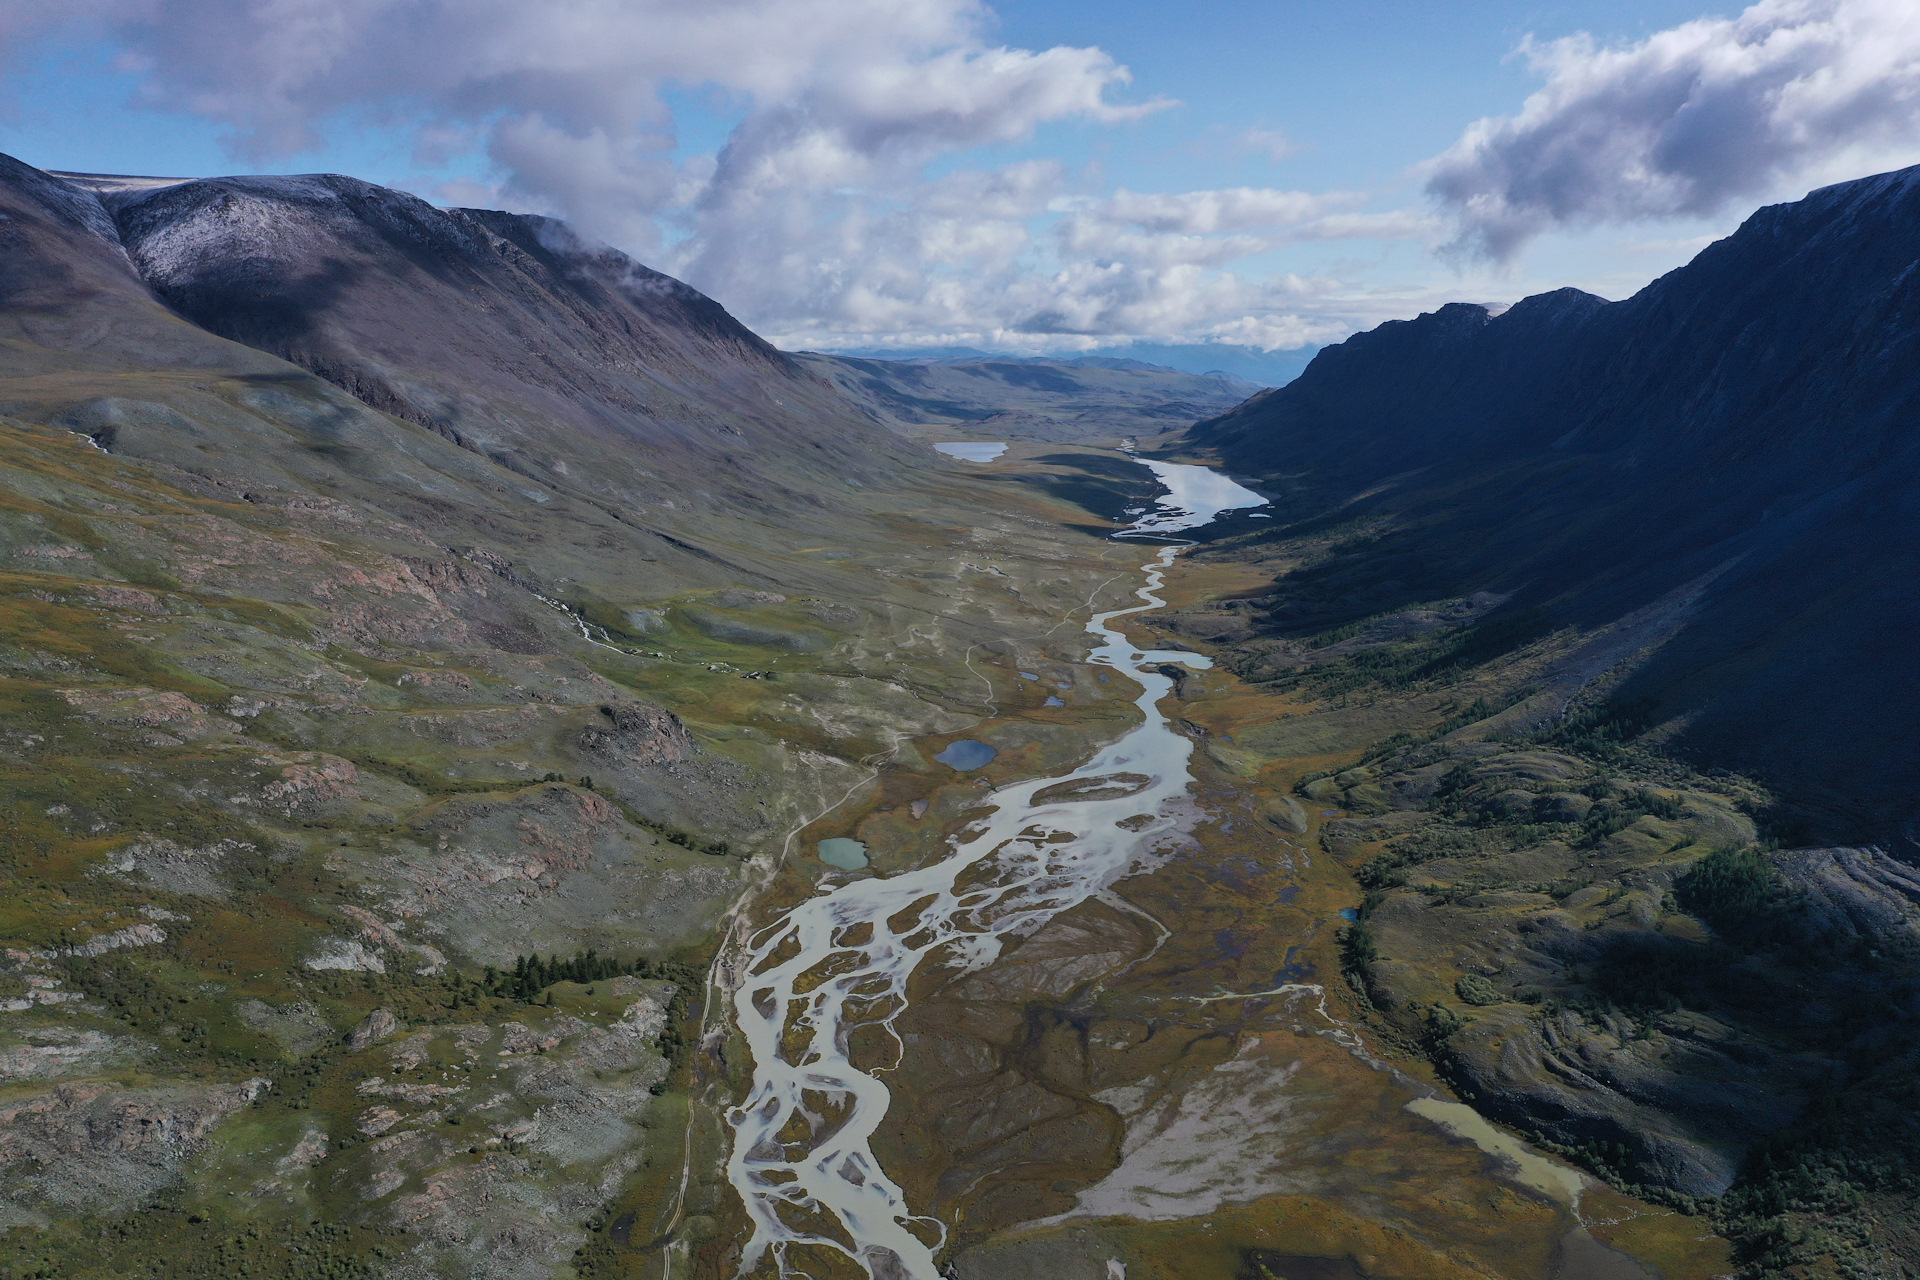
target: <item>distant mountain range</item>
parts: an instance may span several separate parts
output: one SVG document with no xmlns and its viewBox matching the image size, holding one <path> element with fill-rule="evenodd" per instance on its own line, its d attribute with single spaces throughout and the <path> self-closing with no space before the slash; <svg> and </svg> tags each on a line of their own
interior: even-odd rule
<svg viewBox="0 0 1920 1280">
<path fill-rule="evenodd" d="M 1282 386 L 1296 378 L 1319 348 L 1313 346 L 1270 352 L 1253 347 L 1219 343 L 1171 344 L 1135 343 L 1111 349 L 1110 354 L 1021 356 L 962 346 L 923 348 L 872 348 L 836 349 L 828 354 L 909 363 L 953 363 L 983 361 L 1044 363 L 1057 366 L 1122 369 L 1137 368 L 1239 379 L 1254 388 Z"/>
<path fill-rule="evenodd" d="M 1286 575 L 1256 605 L 1260 628 L 1304 637 L 1428 603 L 1486 593 L 1505 602 L 1481 624 L 1505 626 L 1508 646 L 1557 628 L 1625 628 L 1640 638 L 1621 661 L 1568 698 L 1601 699 L 1619 727 L 1710 764 L 1757 773 L 1786 800 L 1787 828 L 1837 840 L 1893 840 L 1920 854 L 1920 668 L 1913 639 L 1920 627 L 1920 167 L 1835 186 L 1757 212 L 1735 233 L 1625 301 L 1611 303 L 1571 288 L 1529 298 L 1500 314 L 1460 303 L 1322 349 L 1299 379 L 1193 428 L 1188 441 L 1271 487 L 1288 522 L 1273 539 L 1318 526 L 1351 530 L 1321 562 Z"/>
<path fill-rule="evenodd" d="M 1230 374 L 1198 375 L 1135 360 L 1083 357 L 1067 359 L 1023 358 L 920 357 L 906 362 L 800 352 L 792 358 L 829 380 L 875 421 L 896 428 L 950 425 L 956 433 L 1059 442 L 1161 434 L 1228 409 L 1262 388 Z"/>
</svg>

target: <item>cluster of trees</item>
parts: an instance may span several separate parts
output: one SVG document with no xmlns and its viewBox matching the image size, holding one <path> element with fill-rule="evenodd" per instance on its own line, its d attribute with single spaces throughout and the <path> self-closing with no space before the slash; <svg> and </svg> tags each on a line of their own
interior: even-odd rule
<svg viewBox="0 0 1920 1280">
<path fill-rule="evenodd" d="M 1542 737 L 1546 743 L 1610 763 L 1628 762 L 1645 751 L 1634 747 L 1633 742 L 1655 722 L 1656 709 L 1650 699 L 1641 698 L 1619 703 L 1597 701 L 1566 714 L 1554 728 Z"/>
<path fill-rule="evenodd" d="M 1750 845 L 1719 847 L 1697 862 L 1674 883 L 1675 896 L 1682 908 L 1705 920 L 1723 934 L 1764 941 L 1791 925 L 1800 897 L 1787 887 L 1763 847 Z"/>
<path fill-rule="evenodd" d="M 538 954 L 517 956 L 513 970 L 504 973 L 491 965 L 486 968 L 481 986 L 491 995 L 529 1002 L 547 987 L 562 981 L 588 983 L 628 974 L 649 978 L 654 977 L 654 966 L 644 956 L 625 961 L 609 956 L 603 958 L 592 948 L 566 959 L 556 955 L 544 959 Z"/>
<path fill-rule="evenodd" d="M 623 975 L 670 981 L 682 989 L 697 988 L 702 980 L 700 969 L 684 962 L 669 960 L 656 962 L 640 955 L 627 960 L 601 955 L 591 948 L 566 959 L 557 954 L 544 958 L 538 954 L 517 956 L 511 971 L 488 966 L 479 985 L 487 994 L 529 1003 L 548 987 L 560 982 L 591 983 Z"/>
<path fill-rule="evenodd" d="M 657 962 L 638 956 L 629 961 L 600 956 L 590 948 L 569 958 L 519 955 L 511 972 L 488 966 L 480 987 L 492 995 L 530 1003 L 551 984 L 564 981 L 589 983 L 623 975 L 670 981 L 676 985 L 666 1010 L 666 1024 L 658 1040 L 659 1051 L 669 1060 L 668 1079 L 681 1068 L 692 1046 L 682 1029 L 691 1011 L 691 995 L 701 989 L 702 972 L 691 964 L 672 960 Z M 658 1095 L 667 1088 L 664 1078 L 650 1089 Z"/>
<path fill-rule="evenodd" d="M 1450 827 L 1435 826 L 1396 840 L 1380 853 L 1371 858 L 1356 871 L 1356 877 L 1363 888 L 1375 893 L 1408 884 L 1411 869 L 1427 862 L 1439 859 L 1476 856 L 1483 851 L 1480 842 L 1472 832 Z"/>
<path fill-rule="evenodd" d="M 1414 640 L 1390 643 L 1365 649 L 1337 661 L 1307 667 L 1284 674 L 1275 683 L 1282 688 L 1308 685 L 1320 697 L 1333 697 L 1362 690 L 1399 691 L 1430 683 L 1443 687 L 1451 686 L 1469 671 L 1537 639 L 1546 629 L 1543 613 L 1532 609 L 1494 617 L 1473 625 Z M 1362 631 L 1368 619 L 1309 638 L 1309 647 L 1318 648 Z"/>
</svg>

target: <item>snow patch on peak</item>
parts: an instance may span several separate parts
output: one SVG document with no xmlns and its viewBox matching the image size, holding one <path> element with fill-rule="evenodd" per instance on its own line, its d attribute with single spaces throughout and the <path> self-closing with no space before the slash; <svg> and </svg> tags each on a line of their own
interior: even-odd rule
<svg viewBox="0 0 1920 1280">
<path fill-rule="evenodd" d="M 339 174 L 227 176 L 128 190 L 108 195 L 125 244 L 149 280 L 163 290 L 178 282 L 210 274 L 236 279 L 264 270 L 306 273 L 319 269 L 338 245 L 368 245 L 382 238 L 471 253 L 481 247 L 468 223 L 413 196 Z"/>
<path fill-rule="evenodd" d="M 170 177 L 142 175 L 101 174 L 48 170 L 51 175 L 71 185 L 89 191 L 101 198 L 135 192 L 148 192 L 175 186 L 198 180 L 190 177 Z"/>
</svg>

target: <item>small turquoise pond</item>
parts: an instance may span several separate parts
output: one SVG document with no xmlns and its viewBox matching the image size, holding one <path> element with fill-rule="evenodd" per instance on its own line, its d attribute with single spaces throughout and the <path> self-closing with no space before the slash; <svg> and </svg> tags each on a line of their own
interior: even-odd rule
<svg viewBox="0 0 1920 1280">
<path fill-rule="evenodd" d="M 862 842 L 847 838 L 831 838 L 819 842 L 818 855 L 822 861 L 842 869 L 853 870 L 868 866 L 866 847 Z"/>
<path fill-rule="evenodd" d="M 1358 921 L 1358 911 L 1354 908 L 1347 908 L 1339 910 L 1339 914 L 1344 920 L 1351 921 Z"/>
<path fill-rule="evenodd" d="M 959 771 L 971 771 L 985 766 L 996 758 L 997 750 L 982 742 L 964 739 L 953 742 L 934 758 Z"/>
</svg>

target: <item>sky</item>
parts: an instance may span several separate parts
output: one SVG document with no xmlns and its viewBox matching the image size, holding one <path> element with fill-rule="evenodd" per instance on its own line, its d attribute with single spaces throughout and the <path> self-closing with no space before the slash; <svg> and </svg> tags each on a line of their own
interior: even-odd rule
<svg viewBox="0 0 1920 1280">
<path fill-rule="evenodd" d="M 1666 0 L 1455 1 L 1292 0 L 506 0 L 5 0 L 0 5 L 0 150 L 45 169 L 170 176 L 340 171 L 436 202 L 549 214 L 697 286 L 781 346 L 1122 354 L 1134 344 L 1216 344 L 1286 354 L 1457 300 L 1499 304 L 1567 284 L 1619 299 L 1683 262 L 1764 203 L 1797 198 L 1813 187 L 1920 162 L 1920 0 L 1766 0 L 1742 9 Z"/>
</svg>

